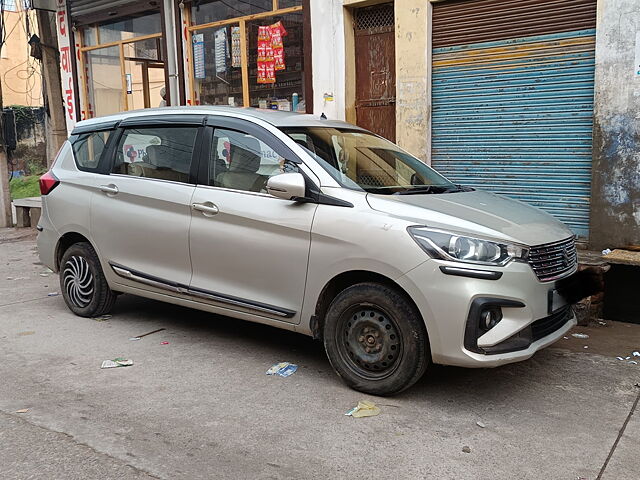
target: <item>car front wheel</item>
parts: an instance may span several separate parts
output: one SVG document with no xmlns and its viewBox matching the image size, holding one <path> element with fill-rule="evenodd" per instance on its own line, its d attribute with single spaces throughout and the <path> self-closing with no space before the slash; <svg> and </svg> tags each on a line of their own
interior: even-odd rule
<svg viewBox="0 0 640 480">
<path fill-rule="evenodd" d="M 89 243 L 83 242 L 71 245 L 63 254 L 60 264 L 60 284 L 62 293 L 67 306 L 77 315 L 84 317 L 92 317 L 109 313 L 115 301 L 116 295 L 109 287 L 105 278 L 96 252 Z"/>
<path fill-rule="evenodd" d="M 415 307 L 404 294 L 390 287 L 374 283 L 362 283 L 351 286 L 337 295 L 329 307 L 325 320 L 324 333 L 324 345 L 330 362 L 336 372 L 351 388 L 373 395 L 393 395 L 408 388 L 422 377 L 430 361 L 430 351 L 426 330 L 422 319 Z"/>
</svg>

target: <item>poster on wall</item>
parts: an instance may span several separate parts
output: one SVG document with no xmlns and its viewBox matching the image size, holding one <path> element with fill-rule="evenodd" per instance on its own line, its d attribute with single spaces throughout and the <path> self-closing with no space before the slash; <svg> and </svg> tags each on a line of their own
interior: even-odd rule
<svg viewBox="0 0 640 480">
<path fill-rule="evenodd" d="M 61 77 L 62 93 L 65 110 L 65 116 L 67 132 L 70 134 L 78 120 L 75 105 L 75 97 L 70 44 L 70 27 L 67 16 L 67 9 L 66 0 L 56 0 L 56 26 L 58 41 L 60 60 L 60 71 Z"/>
<path fill-rule="evenodd" d="M 206 78 L 205 71 L 205 57 L 204 38 L 204 34 L 194 34 L 193 37 L 193 51 L 194 71 L 194 75 L 196 79 L 202 79 Z"/>
</svg>

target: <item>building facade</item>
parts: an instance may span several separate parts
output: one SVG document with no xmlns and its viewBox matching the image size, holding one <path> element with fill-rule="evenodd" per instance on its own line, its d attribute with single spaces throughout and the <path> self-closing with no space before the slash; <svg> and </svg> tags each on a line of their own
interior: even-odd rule
<svg viewBox="0 0 640 480">
<path fill-rule="evenodd" d="M 63 81 L 70 128 L 76 120 L 127 110 L 164 105 L 216 104 L 280 109 L 319 114 L 356 123 L 394 141 L 456 182 L 510 196 L 543 209 L 569 225 L 578 237 L 593 248 L 640 245 L 640 11 L 635 0 L 398 0 L 394 2 L 369 0 L 129 1 L 56 0 Z"/>
<path fill-rule="evenodd" d="M 0 73 L 2 77 L 2 94 L 4 106 L 17 105 L 21 106 L 38 107 L 43 105 L 42 81 L 39 62 L 30 56 L 30 47 L 28 43 L 30 35 L 38 32 L 34 12 L 24 9 L 20 2 L 8 2 L 4 1 L 4 27 L 6 31 L 5 41 L 1 48 L 0 61 Z M 27 17 L 29 18 L 31 31 L 27 32 Z"/>
</svg>

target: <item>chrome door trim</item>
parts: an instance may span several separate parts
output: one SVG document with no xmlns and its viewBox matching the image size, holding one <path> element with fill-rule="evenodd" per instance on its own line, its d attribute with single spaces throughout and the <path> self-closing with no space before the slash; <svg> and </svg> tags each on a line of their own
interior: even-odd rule
<svg viewBox="0 0 640 480">
<path fill-rule="evenodd" d="M 110 267 L 118 276 L 161 289 L 203 299 L 256 311 L 285 318 L 292 318 L 296 313 L 295 311 L 259 302 L 220 293 L 197 288 L 194 288 L 133 270 L 113 262 L 109 262 Z"/>
</svg>

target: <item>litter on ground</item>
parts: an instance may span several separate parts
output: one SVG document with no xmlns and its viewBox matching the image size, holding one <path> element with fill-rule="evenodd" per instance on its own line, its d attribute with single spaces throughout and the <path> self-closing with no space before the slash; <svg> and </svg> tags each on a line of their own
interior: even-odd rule
<svg viewBox="0 0 640 480">
<path fill-rule="evenodd" d="M 367 417 L 379 415 L 381 411 L 374 403 L 369 401 L 364 400 L 359 402 L 358 401 L 358 405 L 354 407 L 344 414 L 347 416 L 351 416 L 357 418 Z"/>
<path fill-rule="evenodd" d="M 463 446 L 462 451 L 464 453 L 471 453 L 471 450 L 469 446 Z"/>
<path fill-rule="evenodd" d="M 134 337 L 129 338 L 130 341 L 137 341 L 149 335 L 162 331 L 166 330 L 165 328 L 161 328 L 150 332 Z"/>
<path fill-rule="evenodd" d="M 588 339 L 589 337 L 589 335 L 581 333 L 574 333 L 573 332 L 572 337 L 580 339 Z"/>
<path fill-rule="evenodd" d="M 477 424 L 476 425 L 480 427 L 481 428 L 486 428 L 486 426 L 483 422 L 479 421 L 475 423 Z"/>
<path fill-rule="evenodd" d="M 267 370 L 266 375 L 276 375 L 282 377 L 286 377 L 290 376 L 295 373 L 298 367 L 297 365 L 286 362 L 281 362 L 274 365 Z"/>
<path fill-rule="evenodd" d="M 93 317 L 93 320 L 96 321 L 101 322 L 109 320 L 111 317 L 112 319 L 112 315 L 106 314 L 107 315 L 96 316 L 98 317 Z"/>
<path fill-rule="evenodd" d="M 27 408 L 24 409 L 21 409 L 14 412 L 15 413 L 21 414 L 26 413 L 30 410 Z"/>
<path fill-rule="evenodd" d="M 48 297 L 54 297 L 59 295 L 59 293 L 57 292 L 50 292 L 52 293 L 48 293 Z"/>
<path fill-rule="evenodd" d="M 168 341 L 165 341 L 161 342 L 161 345 L 169 345 L 169 342 Z"/>
<path fill-rule="evenodd" d="M 122 358 L 116 358 L 112 360 L 104 360 L 101 366 L 101 369 L 116 368 L 121 367 L 132 366 L 133 364 L 133 360 Z"/>
</svg>

